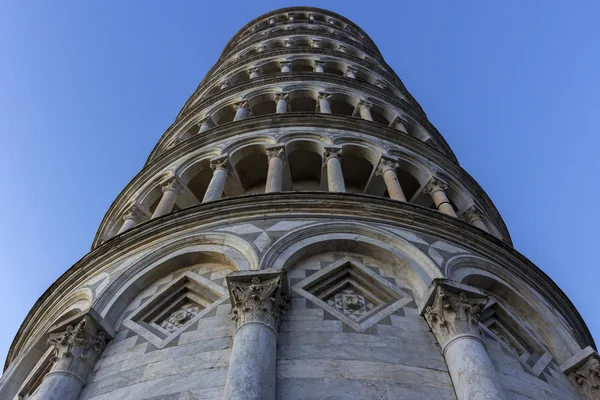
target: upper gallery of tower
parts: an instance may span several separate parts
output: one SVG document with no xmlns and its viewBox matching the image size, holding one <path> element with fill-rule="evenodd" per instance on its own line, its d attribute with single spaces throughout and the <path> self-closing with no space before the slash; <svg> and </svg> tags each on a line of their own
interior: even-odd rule
<svg viewBox="0 0 600 400">
<path fill-rule="evenodd" d="M 318 113 L 322 94 L 329 95 L 330 114 L 366 119 L 360 112 L 364 105 L 369 106 L 370 120 L 408 134 L 448 157 L 452 162 L 457 162 L 455 155 L 392 68 L 388 66 L 376 45 L 360 27 L 341 15 L 326 10 L 309 7 L 292 7 L 273 11 L 254 19 L 236 33 L 228 43 L 217 61 L 186 102 L 172 125 L 168 128 L 150 155 L 149 163 L 182 141 L 199 133 L 235 120 L 236 100 L 248 100 L 249 115 L 256 117 L 276 112 L 275 97 L 268 94 L 270 86 L 285 86 L 294 90 L 286 90 L 289 95 L 289 113 Z M 296 83 L 305 83 L 300 89 Z"/>
</svg>

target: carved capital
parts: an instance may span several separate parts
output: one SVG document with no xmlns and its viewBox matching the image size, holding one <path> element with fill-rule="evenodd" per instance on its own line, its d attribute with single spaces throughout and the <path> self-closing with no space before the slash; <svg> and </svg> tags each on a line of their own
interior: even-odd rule
<svg viewBox="0 0 600 400">
<path fill-rule="evenodd" d="M 424 190 L 424 193 L 430 194 L 430 195 L 435 192 L 438 191 L 444 190 L 448 188 L 448 185 L 444 182 L 434 177 L 429 181 Z"/>
<path fill-rule="evenodd" d="M 315 67 L 319 67 L 324 68 L 326 64 L 326 62 L 324 61 L 320 61 L 318 60 L 314 62 L 315 66 Z"/>
<path fill-rule="evenodd" d="M 289 93 L 285 92 L 281 92 L 283 93 L 276 93 L 275 96 L 276 101 L 283 100 L 288 100 L 289 96 Z"/>
<path fill-rule="evenodd" d="M 235 104 L 234 103 L 234 108 L 236 111 L 241 108 L 248 108 L 248 101 L 242 101 Z"/>
<path fill-rule="evenodd" d="M 384 156 L 382 156 L 376 170 L 376 175 L 383 175 L 387 170 L 391 170 L 395 171 L 398 167 L 399 166 L 396 160 L 392 158 Z"/>
<path fill-rule="evenodd" d="M 183 193 L 184 189 L 180 182 L 175 178 L 172 178 L 172 179 L 165 183 L 162 187 L 162 189 L 163 193 L 168 191 L 172 191 L 179 195 Z"/>
<path fill-rule="evenodd" d="M 295 13 L 288 13 L 287 16 L 288 16 L 288 20 L 290 21 L 294 21 L 295 17 Z"/>
<path fill-rule="evenodd" d="M 219 169 L 224 169 L 228 172 L 228 158 L 225 156 L 223 156 L 210 160 L 210 167 L 213 171 Z"/>
<path fill-rule="evenodd" d="M 342 148 L 340 147 L 325 147 L 324 150 L 324 160 L 326 164 L 330 158 L 334 158 L 341 159 L 342 155 Z"/>
<path fill-rule="evenodd" d="M 319 101 L 323 100 L 328 101 L 331 99 L 332 95 L 332 94 L 321 92 L 318 95 L 318 99 Z"/>
<path fill-rule="evenodd" d="M 141 210 L 137 204 L 132 204 L 127 210 L 124 214 L 123 216 L 123 220 L 132 220 L 138 223 L 142 220 L 145 215 L 143 211 Z"/>
<path fill-rule="evenodd" d="M 260 72 L 260 68 L 258 67 L 253 67 L 248 69 L 248 73 L 251 74 Z"/>
<path fill-rule="evenodd" d="M 477 289 L 443 279 L 436 279 L 430 288 L 429 295 L 421 312 L 443 350 L 458 337 L 469 336 L 479 339 L 480 331 L 478 324 L 480 319 L 480 313 L 488 300 L 487 295 Z"/>
<path fill-rule="evenodd" d="M 386 83 L 380 80 L 377 80 L 375 84 L 378 87 L 382 89 L 384 89 L 388 86 L 385 84 Z"/>
<path fill-rule="evenodd" d="M 295 41 L 292 39 L 287 39 L 286 41 L 285 39 L 284 46 L 287 47 L 293 47 Z"/>
<path fill-rule="evenodd" d="M 282 61 L 278 64 L 280 64 L 280 68 L 288 67 L 289 69 L 291 66 L 291 61 Z"/>
<path fill-rule="evenodd" d="M 337 49 L 342 52 L 346 52 L 348 48 L 347 46 L 343 45 L 339 45 L 338 44 Z M 338 33 L 339 35 L 339 32 Z"/>
<path fill-rule="evenodd" d="M 345 76 L 354 75 L 359 71 L 355 68 L 350 66 L 348 66 L 346 70 Z"/>
<path fill-rule="evenodd" d="M 84 384 L 95 363 L 103 350 L 108 339 L 105 331 L 99 329 L 90 317 L 85 316 L 76 324 L 67 326 L 65 331 L 51 334 L 48 340 L 48 344 L 53 347 L 53 355 L 51 361 L 53 364 L 49 373 L 60 372 L 66 372 L 81 380 Z"/>
<path fill-rule="evenodd" d="M 197 125 L 200 127 L 202 127 L 202 125 L 206 125 L 211 126 L 212 124 L 212 122 L 210 116 L 204 116 L 199 119 Z"/>
<path fill-rule="evenodd" d="M 313 39 L 312 42 L 312 47 L 319 48 L 321 47 L 322 43 L 320 40 Z"/>
<path fill-rule="evenodd" d="M 367 101 L 363 100 L 361 100 L 358 104 L 357 108 L 360 109 L 365 109 L 369 110 L 372 108 L 373 104 Z"/>
<path fill-rule="evenodd" d="M 482 220 L 482 222 L 485 218 L 485 215 L 474 205 L 471 207 L 465 212 L 460 216 L 460 219 L 470 224 L 477 220 Z"/>
<path fill-rule="evenodd" d="M 225 80 L 221 81 L 219 85 L 220 89 L 224 89 L 230 86 L 230 82 L 229 79 L 223 79 Z"/>
<path fill-rule="evenodd" d="M 327 22 L 331 24 L 335 24 L 335 20 L 333 18 L 329 17 L 327 20 Z"/>
<path fill-rule="evenodd" d="M 232 306 L 232 318 L 237 324 L 238 328 L 248 323 L 260 323 L 268 326 L 276 332 L 280 321 L 285 311 L 286 303 L 287 299 L 283 290 L 283 284 L 284 278 L 283 271 L 279 270 L 264 270 L 262 271 L 251 271 L 239 273 L 234 273 L 227 276 L 227 280 Z"/>
<path fill-rule="evenodd" d="M 268 21 L 269 25 L 274 25 L 276 21 L 277 20 L 273 17 L 269 18 Z"/>
<path fill-rule="evenodd" d="M 574 388 L 580 396 L 582 400 L 595 400 L 600 399 L 600 355 L 590 347 L 587 347 L 567 361 L 561 367 Z"/>
<path fill-rule="evenodd" d="M 407 120 L 399 116 L 396 116 L 392 122 L 392 125 L 395 126 L 399 124 L 403 125 L 406 128 L 411 125 Z"/>
<path fill-rule="evenodd" d="M 285 149 L 283 145 L 274 145 L 266 148 L 267 156 L 269 160 L 274 157 L 277 157 L 285 161 Z"/>
</svg>

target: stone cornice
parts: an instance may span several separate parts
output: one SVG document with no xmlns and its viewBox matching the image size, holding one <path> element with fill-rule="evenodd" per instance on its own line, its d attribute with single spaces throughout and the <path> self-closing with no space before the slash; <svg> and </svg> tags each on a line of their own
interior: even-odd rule
<svg viewBox="0 0 600 400">
<path fill-rule="evenodd" d="M 232 37 L 223 50 L 222 55 L 227 53 L 237 38 L 243 36 L 244 32 L 252 29 L 252 27 L 261 21 L 275 15 L 293 12 L 315 12 L 332 16 L 341 21 L 352 26 L 356 31 L 365 36 L 365 37 L 375 49 L 379 52 L 378 48 L 372 40 L 363 29 L 353 22 L 340 14 L 324 9 L 314 7 L 299 6 L 295 7 L 289 7 L 278 9 L 262 15 L 250 21 L 243 27 Z"/>
<path fill-rule="evenodd" d="M 417 110 L 407 101 L 400 99 L 380 88 L 348 78 L 325 73 L 288 73 L 286 74 L 269 74 L 238 85 L 229 87 L 189 109 L 170 126 L 157 143 L 147 160 L 146 165 L 153 160 L 156 154 L 164 145 L 172 133 L 187 123 L 189 118 L 193 118 L 205 108 L 221 100 L 232 97 L 237 93 L 254 88 L 262 88 L 266 85 L 284 82 L 322 82 L 331 83 L 356 90 L 375 98 L 380 99 L 405 112 L 428 131 L 451 159 L 457 160 L 450 147 L 442 136 L 421 111 Z"/>
<path fill-rule="evenodd" d="M 568 298 L 548 276 L 525 257 L 504 242 L 456 218 L 450 217 L 436 211 L 410 203 L 403 203 L 372 196 L 344 193 L 314 192 L 258 194 L 229 198 L 188 208 L 141 224 L 121 235 L 116 236 L 83 257 L 54 282 L 38 300 L 25 319 L 17 334 L 9 351 L 5 368 L 17 357 L 40 320 L 51 311 L 64 295 L 81 286 L 85 281 L 99 273 L 117 259 L 163 237 L 195 227 L 202 226 L 208 229 L 222 224 L 260 219 L 267 217 L 292 219 L 300 217 L 315 219 L 350 218 L 355 222 L 387 224 L 429 234 L 453 242 L 459 242 L 461 246 L 494 260 L 512 274 L 539 292 L 561 315 L 572 327 L 576 339 L 582 347 L 595 346 L 592 336 L 580 315 Z"/>
<path fill-rule="evenodd" d="M 109 222 L 118 217 L 114 214 L 128 203 L 141 185 L 145 184 L 159 171 L 185 154 L 207 146 L 211 143 L 227 139 L 245 132 L 251 132 L 265 127 L 265 119 L 269 119 L 269 126 L 275 126 L 279 128 L 296 127 L 321 127 L 329 129 L 337 129 L 360 133 L 388 141 L 406 149 L 410 149 L 439 167 L 461 183 L 476 198 L 487 212 L 491 222 L 497 227 L 507 243 L 511 244 L 510 235 L 505 224 L 490 198 L 474 179 L 454 161 L 449 159 L 443 154 L 418 140 L 389 127 L 357 118 L 347 119 L 350 117 L 321 114 L 313 114 L 290 113 L 288 114 L 277 114 L 251 118 L 218 126 L 200 135 L 195 136 L 183 142 L 161 155 L 136 175 L 115 199 L 107 211 L 97 231 L 92 248 L 99 245 L 103 232 L 108 226 Z"/>
<path fill-rule="evenodd" d="M 221 70 L 217 69 L 223 64 L 215 64 L 215 70 L 210 70 L 194 92 L 188 99 L 179 113 L 178 118 L 182 115 L 186 113 L 191 103 L 203 92 L 212 88 L 212 86 L 218 83 L 233 70 L 242 69 L 250 65 L 255 65 L 259 61 L 267 58 L 281 56 L 295 56 L 299 55 L 316 56 L 327 56 L 345 60 L 352 64 L 361 66 L 369 70 L 373 70 L 378 74 L 395 84 L 395 88 L 399 90 L 405 96 L 410 96 L 409 92 L 396 74 L 385 64 L 388 68 L 383 68 L 380 63 L 372 63 L 360 58 L 345 53 L 330 49 L 307 47 L 299 47 L 295 48 L 290 48 L 270 49 L 253 56 L 242 59 L 234 63 L 229 64 Z M 422 113 L 422 109 L 416 109 Z"/>
</svg>

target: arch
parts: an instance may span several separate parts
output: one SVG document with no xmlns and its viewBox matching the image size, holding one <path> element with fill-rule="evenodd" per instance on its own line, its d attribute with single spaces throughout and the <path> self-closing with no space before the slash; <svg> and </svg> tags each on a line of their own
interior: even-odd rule
<svg viewBox="0 0 600 400">
<path fill-rule="evenodd" d="M 450 279 L 476 287 L 489 293 L 514 309 L 520 317 L 542 340 L 550 349 L 560 363 L 580 351 L 580 347 L 576 341 L 570 333 L 571 329 L 565 319 L 552 309 L 553 308 L 539 293 L 517 277 L 511 274 L 504 268 L 488 260 L 478 256 L 460 255 L 448 260 L 445 267 L 445 273 Z"/>
<path fill-rule="evenodd" d="M 363 193 L 366 188 L 374 169 L 377 165 L 379 157 L 379 153 L 368 146 L 361 144 L 347 143 L 342 145 L 342 154 L 341 161 L 342 171 L 347 192 L 354 193 Z"/>
<path fill-rule="evenodd" d="M 230 154 L 230 158 L 231 168 L 235 170 L 245 193 L 259 193 L 263 192 L 265 187 L 268 169 L 268 163 L 266 149 L 264 144 L 252 144 L 241 147 L 239 147 Z"/>
<path fill-rule="evenodd" d="M 286 151 L 288 164 L 291 176 L 293 190 L 321 190 L 322 163 L 322 155 L 324 151 L 324 146 L 322 142 L 316 140 L 304 139 L 296 139 L 288 142 L 284 142 Z"/>
<path fill-rule="evenodd" d="M 237 236 L 226 233 L 216 233 L 204 234 L 200 233 L 184 238 L 179 238 L 147 254 L 140 259 L 135 259 L 128 265 L 124 265 L 124 272 L 115 278 L 93 304 L 100 314 L 112 327 L 131 299 L 135 297 L 150 283 L 163 276 L 180 268 L 185 265 L 190 265 L 201 260 L 217 261 L 228 265 L 237 270 L 257 270 L 259 265 L 258 258 L 251 244 Z"/>
<path fill-rule="evenodd" d="M 392 262 L 399 277 L 414 288 L 420 299 L 424 296 L 431 281 L 436 278 L 443 278 L 442 273 L 431 259 L 417 248 L 404 239 L 386 230 L 373 227 L 361 223 L 341 222 L 339 223 L 319 223 L 299 228 L 286 234 L 269 247 L 260 262 L 260 269 L 275 268 L 289 269 L 291 265 L 308 256 L 326 250 L 345 250 L 355 252 L 365 252 L 374 257 L 383 260 L 387 265 Z"/>
</svg>

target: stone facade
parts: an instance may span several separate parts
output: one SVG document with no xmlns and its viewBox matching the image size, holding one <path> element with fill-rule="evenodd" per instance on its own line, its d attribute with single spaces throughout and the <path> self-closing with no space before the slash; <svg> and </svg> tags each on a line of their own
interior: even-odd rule
<svg viewBox="0 0 600 400">
<path fill-rule="evenodd" d="M 460 167 L 451 150 L 369 38 L 359 27 L 338 14 L 315 8 L 295 7 L 274 11 L 252 21 L 235 35 L 154 149 L 143 169 L 118 196 L 101 223 L 90 253 L 69 269 L 38 301 L 25 320 L 10 349 L 0 384 L 1 399 L 229 399 L 233 400 L 286 399 L 555 399 L 599 399 L 600 359 L 589 331 L 569 300 L 543 272 L 512 248 L 509 234 L 495 206 L 475 181 Z"/>
</svg>

